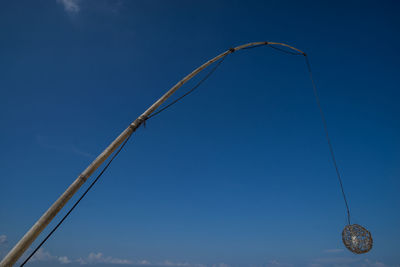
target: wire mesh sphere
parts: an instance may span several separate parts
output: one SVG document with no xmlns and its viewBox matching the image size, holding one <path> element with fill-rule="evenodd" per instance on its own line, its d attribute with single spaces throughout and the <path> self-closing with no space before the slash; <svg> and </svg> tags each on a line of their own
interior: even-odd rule
<svg viewBox="0 0 400 267">
<path fill-rule="evenodd" d="M 342 239 L 345 246 L 352 252 L 357 254 L 361 254 L 366 253 L 371 250 L 373 244 L 373 240 L 371 234 L 368 230 L 361 226 L 357 224 L 353 224 L 351 225 L 347 225 L 343 230 L 342 235 Z"/>
</svg>

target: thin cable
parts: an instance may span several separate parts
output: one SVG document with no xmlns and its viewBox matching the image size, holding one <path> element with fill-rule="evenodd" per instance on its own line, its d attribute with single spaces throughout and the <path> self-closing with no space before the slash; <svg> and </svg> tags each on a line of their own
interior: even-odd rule
<svg viewBox="0 0 400 267">
<path fill-rule="evenodd" d="M 169 104 L 159 110 L 160 111 L 155 112 L 146 118 L 149 119 L 157 115 L 170 107 L 185 97 L 191 93 L 195 90 L 212 75 L 225 59 L 226 57 L 225 55 L 224 57 L 220 59 L 217 63 L 201 80 L 192 88 L 187 92 Z"/>
<path fill-rule="evenodd" d="M 259 47 L 268 45 L 268 43 L 263 43 L 265 44 L 260 44 L 247 47 L 243 48 L 243 50 L 251 49 Z"/>
<path fill-rule="evenodd" d="M 310 64 L 308 58 L 306 54 L 304 54 L 307 67 L 311 81 L 313 88 L 313 90 L 316 100 L 320 113 L 322 120 L 326 136 L 327 141 L 328 143 L 331 156 L 336 172 L 338 179 L 340 184 L 341 190 L 346 207 L 347 211 L 347 219 L 349 226 L 350 224 L 350 214 L 349 207 L 346 196 L 344 190 L 342 181 L 340 173 L 338 167 L 333 149 L 333 147 L 328 133 L 328 129 L 326 119 L 322 109 L 321 105 L 316 86 L 314 81 Z"/>
<path fill-rule="evenodd" d="M 296 52 L 285 50 L 287 49 L 283 49 L 270 44 L 268 44 L 268 46 L 276 50 L 292 55 L 303 55 L 303 53 Z"/>
<path fill-rule="evenodd" d="M 212 75 L 229 54 L 227 54 L 227 55 L 220 59 L 216 65 L 197 83 L 194 87 L 180 97 L 173 101 L 169 104 L 159 110 L 148 116 L 146 120 L 151 118 L 157 115 L 170 107 L 191 93 L 195 90 L 205 81 Z M 244 48 L 243 49 L 243 50 L 257 48 L 263 46 L 270 46 L 273 48 L 277 49 L 277 48 L 270 45 L 266 42 L 267 43 L 255 45 Z M 295 56 L 295 53 L 289 52 L 282 49 L 278 49 L 280 50 L 287 53 L 294 54 Z M 235 51 L 234 49 L 233 52 Z"/>
<path fill-rule="evenodd" d="M 331 140 L 329 135 L 328 130 L 326 119 L 322 109 L 317 89 L 312 73 L 311 66 L 309 62 L 308 57 L 306 53 L 295 52 L 280 48 L 270 44 L 268 46 L 276 50 L 292 55 L 304 55 L 306 63 L 313 89 L 313 91 L 319 110 L 323 124 L 324 129 L 327 141 L 329 148 L 332 161 L 334 165 L 340 186 L 342 194 L 345 204 L 347 212 L 347 221 L 350 226 L 350 212 L 348 202 L 345 194 L 343 185 L 341 177 L 335 156 Z"/>
<path fill-rule="evenodd" d="M 114 159 L 120 152 L 128 141 L 132 135 L 134 133 L 131 133 L 125 140 L 120 147 L 114 154 L 107 164 L 104 167 L 93 182 L 90 185 L 81 196 L 74 204 L 59 222 L 43 240 L 28 257 L 20 266 L 21 267 L 25 265 L 40 248 L 59 227 L 85 196 L 94 185 L 96 183 L 106 170 Z"/>
</svg>

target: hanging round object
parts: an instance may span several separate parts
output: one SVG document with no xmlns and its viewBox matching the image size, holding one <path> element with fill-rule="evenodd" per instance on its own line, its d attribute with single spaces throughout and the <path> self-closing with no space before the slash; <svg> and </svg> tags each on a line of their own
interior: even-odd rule
<svg viewBox="0 0 400 267">
<path fill-rule="evenodd" d="M 357 224 L 353 224 L 351 225 L 347 225 L 343 230 L 342 235 L 342 239 L 345 246 L 352 252 L 357 254 L 361 254 L 366 253 L 371 250 L 373 244 L 373 240 L 370 232 L 365 228 Z"/>
</svg>

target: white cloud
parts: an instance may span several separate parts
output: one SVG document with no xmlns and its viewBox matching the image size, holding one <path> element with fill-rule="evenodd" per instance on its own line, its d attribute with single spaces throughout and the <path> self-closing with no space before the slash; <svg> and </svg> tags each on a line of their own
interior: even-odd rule
<svg viewBox="0 0 400 267">
<path fill-rule="evenodd" d="M 71 259 L 70 261 L 69 258 L 65 256 L 60 256 L 62 257 L 58 257 L 58 261 L 62 264 L 66 264 L 71 263 Z"/>
<path fill-rule="evenodd" d="M 124 1 L 122 0 L 114 0 L 112 1 L 89 1 L 84 3 L 88 5 L 86 5 L 85 8 L 89 8 L 98 12 L 104 12 L 114 14 L 118 14 L 120 9 L 124 7 Z M 56 2 L 63 6 L 65 11 L 69 14 L 72 15 L 78 14 L 81 10 L 81 8 L 83 0 L 56 0 Z"/>
<path fill-rule="evenodd" d="M 3 245 L 7 243 L 8 241 L 7 240 L 7 236 L 5 235 L 0 235 L 0 245 Z"/>
<path fill-rule="evenodd" d="M 0 235 L 0 259 L 1 259 L 6 255 L 8 247 L 8 243 L 7 236 L 5 235 Z"/>
<path fill-rule="evenodd" d="M 319 258 L 312 261 L 308 266 L 311 267 L 318 267 L 322 266 L 327 267 L 360 267 L 387 267 L 388 265 L 378 261 L 374 261 L 367 259 L 363 259 L 356 257 L 332 257 L 328 258 Z"/>
<path fill-rule="evenodd" d="M 63 5 L 65 10 L 66 11 L 70 13 L 78 13 L 80 10 L 80 4 L 79 6 L 80 0 L 57 0 L 57 2 Z"/>
<path fill-rule="evenodd" d="M 34 255 L 31 260 L 32 261 L 48 261 L 58 258 L 54 256 L 53 256 L 47 251 L 46 251 L 41 248 L 34 254 Z"/>
<path fill-rule="evenodd" d="M 129 265 L 133 265 L 134 263 L 133 261 L 125 259 L 114 258 L 109 256 L 105 257 L 102 253 L 98 252 L 100 253 L 90 253 L 88 257 L 84 258 L 79 258 L 77 261 L 81 264 L 96 264 L 103 263 L 114 264 Z"/>
<path fill-rule="evenodd" d="M 67 264 L 73 262 L 66 256 L 58 256 L 52 255 L 49 251 L 43 250 L 45 249 L 40 248 L 34 255 L 31 260 L 31 261 L 48 262 L 57 262 L 63 264 Z"/>
<path fill-rule="evenodd" d="M 162 266 L 168 266 L 185 267 L 206 267 L 206 265 L 200 264 L 194 264 L 187 262 L 174 262 L 169 260 L 165 260 L 165 261 L 160 263 L 156 263 L 155 265 Z M 228 267 L 227 265 L 223 265 L 219 264 L 220 265 L 213 265 L 213 267 Z"/>
<path fill-rule="evenodd" d="M 151 263 L 149 261 L 145 260 L 140 260 L 142 261 L 138 261 L 138 265 L 150 265 Z"/>
<path fill-rule="evenodd" d="M 292 266 L 294 265 L 284 263 L 280 263 L 282 262 L 275 260 L 271 260 L 273 261 L 269 261 L 266 265 L 266 267 L 287 267 Z"/>
<path fill-rule="evenodd" d="M 161 262 L 151 262 L 147 260 L 139 260 L 135 261 L 127 259 L 123 259 L 107 256 L 100 252 L 94 253 L 95 252 L 90 253 L 87 257 L 75 259 L 71 259 L 66 256 L 60 256 L 52 255 L 49 251 L 43 250 L 41 247 L 35 254 L 30 261 L 43 262 L 50 262 L 56 267 L 56 263 L 61 264 L 68 264 L 73 263 L 83 265 L 93 265 L 110 264 L 117 265 L 140 266 L 158 266 L 181 267 L 207 267 L 206 265 L 200 264 L 194 264 L 186 262 L 176 262 L 168 260 Z M 213 267 L 228 267 L 228 265 L 222 263 L 218 265 L 213 265 Z M 0 236 L 2 239 L 6 240 L 5 237 Z"/>
<path fill-rule="evenodd" d="M 186 262 L 176 262 L 167 260 L 160 262 L 151 262 L 147 260 L 140 260 L 136 261 L 125 259 L 121 259 L 108 256 L 104 256 L 104 254 L 100 252 L 95 253 L 93 252 L 88 255 L 88 256 L 84 258 L 80 258 L 74 261 L 82 265 L 101 264 L 110 264 L 123 265 L 146 266 L 158 266 L 181 267 L 207 267 L 206 265 Z M 213 265 L 213 267 L 228 267 L 228 265 L 222 263 L 218 265 Z"/>
<path fill-rule="evenodd" d="M 88 158 L 93 159 L 94 157 L 95 156 L 87 152 L 83 151 L 72 144 L 58 144 L 54 142 L 52 142 L 51 138 L 38 134 L 35 136 L 37 144 L 45 148 L 47 148 L 53 150 L 61 151 L 65 152 L 72 153 Z"/>
<path fill-rule="evenodd" d="M 162 266 L 188 266 L 188 263 L 175 263 L 168 260 L 165 260 L 162 264 L 161 262 Z"/>
<path fill-rule="evenodd" d="M 369 259 L 365 259 L 361 266 L 364 267 L 383 267 L 388 266 L 383 263 L 378 261 L 373 262 L 375 261 L 370 261 Z"/>
</svg>

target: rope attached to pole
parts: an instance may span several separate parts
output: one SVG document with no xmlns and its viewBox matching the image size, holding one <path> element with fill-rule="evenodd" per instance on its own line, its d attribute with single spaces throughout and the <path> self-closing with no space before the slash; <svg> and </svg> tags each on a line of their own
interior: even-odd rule
<svg viewBox="0 0 400 267">
<path fill-rule="evenodd" d="M 326 137 L 329 148 L 332 161 L 335 168 L 344 201 L 346 206 L 347 214 L 347 220 L 349 225 L 351 224 L 350 221 L 350 212 L 349 207 L 346 196 L 344 190 L 342 181 L 341 177 L 336 160 L 336 158 L 333 149 L 332 143 L 329 135 L 328 130 L 326 119 L 322 109 L 317 89 L 314 81 L 310 64 L 307 56 L 305 53 L 305 59 L 313 88 L 314 95 L 319 109 Z"/>
</svg>

